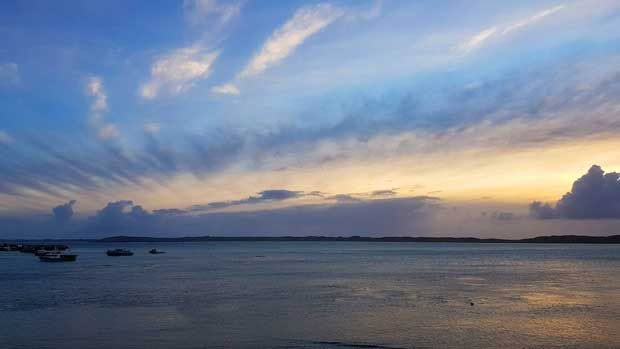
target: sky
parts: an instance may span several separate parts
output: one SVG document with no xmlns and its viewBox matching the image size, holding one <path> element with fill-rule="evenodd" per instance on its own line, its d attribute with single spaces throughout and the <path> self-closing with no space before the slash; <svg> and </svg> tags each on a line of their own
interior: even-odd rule
<svg viewBox="0 0 620 349">
<path fill-rule="evenodd" d="M 372 0 L 344 1 L 192 0 L 159 2 L 135 1 L 20 1 L 0 2 L 0 202 L 0 238 L 88 238 L 121 235 L 181 236 L 186 235 L 274 235 L 463 236 L 516 238 L 554 234 L 609 235 L 620 232 L 620 151 L 620 4 L 617 0 L 449 1 Z"/>
</svg>

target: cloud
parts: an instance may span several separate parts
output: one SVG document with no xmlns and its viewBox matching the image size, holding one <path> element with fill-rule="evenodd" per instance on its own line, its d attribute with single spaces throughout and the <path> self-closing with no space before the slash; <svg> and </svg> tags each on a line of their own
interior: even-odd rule
<svg viewBox="0 0 620 349">
<path fill-rule="evenodd" d="M 108 110 L 107 98 L 107 94 L 101 77 L 96 76 L 92 76 L 87 79 L 86 92 L 87 95 L 93 97 L 93 101 L 90 107 L 90 123 L 97 131 L 97 135 L 100 140 L 104 141 L 116 138 L 120 136 L 120 131 L 116 124 L 106 123 L 104 119 L 104 112 Z"/>
<path fill-rule="evenodd" d="M 493 36 L 497 31 L 497 27 L 492 27 L 482 31 L 471 38 L 462 43 L 457 47 L 464 52 L 468 52 L 480 46 L 487 40 Z"/>
<path fill-rule="evenodd" d="M 228 22 L 240 14 L 241 4 L 228 0 L 223 1 L 211 0 L 184 0 L 183 7 L 187 21 L 192 25 L 197 26 L 211 23 L 211 22 L 216 21 L 222 24 Z"/>
<path fill-rule="evenodd" d="M 19 84 L 21 80 L 19 72 L 19 67 L 16 63 L 10 62 L 6 62 L 4 63 L 0 63 L 0 86 L 6 86 L 15 85 Z"/>
<path fill-rule="evenodd" d="M 490 214 L 490 218 L 495 220 L 502 221 L 509 221 L 515 219 L 515 214 L 511 212 L 495 211 Z"/>
<path fill-rule="evenodd" d="M 232 83 L 228 83 L 228 84 L 221 85 L 213 87 L 211 91 L 215 93 L 222 94 L 234 95 L 238 95 L 240 94 L 240 90 L 233 84 Z"/>
<path fill-rule="evenodd" d="M 161 209 L 153 210 L 153 214 L 162 215 L 180 215 L 185 214 L 188 212 L 187 211 L 180 209 L 172 208 L 174 209 Z"/>
<path fill-rule="evenodd" d="M 546 17 L 551 15 L 563 9 L 566 6 L 560 5 L 540 12 L 532 16 L 517 22 L 507 27 L 502 31 L 502 35 L 505 35 L 516 30 L 519 30 L 528 25 L 533 24 L 541 20 Z"/>
<path fill-rule="evenodd" d="M 311 36 L 321 31 L 344 14 L 344 11 L 329 4 L 322 3 L 317 5 L 304 7 L 296 11 L 292 18 L 287 21 L 284 25 L 276 30 L 268 39 L 260 51 L 253 57 L 249 63 L 239 75 L 240 78 L 245 78 L 257 75 L 263 72 L 270 67 L 278 63 L 290 55 L 306 40 Z"/>
<path fill-rule="evenodd" d="M 527 26 L 534 24 L 549 16 L 558 12 L 566 6 L 561 5 L 548 9 L 544 10 L 524 19 L 518 21 L 512 24 L 505 26 L 504 29 L 499 32 L 501 26 L 494 26 L 484 30 L 460 44 L 458 47 L 461 51 L 467 53 L 479 47 L 500 32 L 502 36 L 522 29 Z"/>
<path fill-rule="evenodd" d="M 195 205 L 190 209 L 193 211 L 200 211 L 209 209 L 220 208 L 249 204 L 257 204 L 270 201 L 280 201 L 297 198 L 298 198 L 307 194 L 299 191 L 293 191 L 281 189 L 272 189 L 259 192 L 257 196 L 249 196 L 248 198 L 239 200 L 225 201 L 212 202 L 205 205 Z"/>
<path fill-rule="evenodd" d="M 372 196 L 392 196 L 397 194 L 398 193 L 394 190 L 390 190 L 392 189 L 388 190 L 376 190 L 371 193 Z"/>
<path fill-rule="evenodd" d="M 139 92 L 140 96 L 145 99 L 153 99 L 159 95 L 162 91 L 171 94 L 178 94 L 186 91 L 190 89 L 200 80 L 207 78 L 211 73 L 212 69 L 212 65 L 219 55 L 219 51 L 211 51 L 207 49 L 200 44 L 195 44 L 188 47 L 178 49 L 158 59 L 152 64 L 151 71 L 151 76 L 149 80 L 141 85 Z"/>
<path fill-rule="evenodd" d="M 87 95 L 94 97 L 94 101 L 91 105 L 91 111 L 97 113 L 107 110 L 107 95 L 105 90 L 103 84 L 102 78 L 97 76 L 90 76 L 87 81 Z"/>
<path fill-rule="evenodd" d="M 530 215 L 535 218 L 540 219 L 549 219 L 556 218 L 556 213 L 553 207 L 548 203 L 543 203 L 539 201 L 534 201 L 529 205 Z"/>
<path fill-rule="evenodd" d="M 149 134 L 155 134 L 159 133 L 161 129 L 161 125 L 158 123 L 147 123 L 145 124 L 144 125 L 144 131 Z"/>
<path fill-rule="evenodd" d="M 110 202 L 102 209 L 98 211 L 94 217 L 91 217 L 84 230 L 90 233 L 113 234 L 121 234 L 134 233 L 148 231 L 157 231 L 156 227 L 157 215 L 154 215 L 145 210 L 139 205 L 134 205 L 134 202 L 130 200 L 118 200 L 120 201 Z"/>
<path fill-rule="evenodd" d="M 424 230 L 429 218 L 437 208 L 436 203 L 422 198 L 400 198 L 341 203 L 306 205 L 264 210 L 240 212 L 214 212 L 197 215 L 183 214 L 183 210 L 168 209 L 163 212 L 155 211 L 151 214 L 127 200 L 110 203 L 88 222 L 82 232 L 104 236 L 119 235 L 123 234 L 132 235 L 166 236 L 199 235 L 269 235 L 274 236 L 293 235 L 297 236 L 314 235 L 348 236 L 353 235 L 411 235 Z M 275 197 L 282 197 L 279 193 Z"/>
<path fill-rule="evenodd" d="M 600 166 L 593 165 L 587 173 L 574 182 L 571 191 L 567 193 L 556 203 L 555 207 L 539 202 L 533 202 L 530 206 L 531 215 L 540 219 L 562 218 L 573 219 L 620 219 L 620 174 L 613 172 L 605 173 Z"/>
<path fill-rule="evenodd" d="M 73 206 L 76 202 L 76 200 L 71 200 L 70 202 L 63 204 L 57 206 L 52 209 L 53 214 L 56 222 L 62 224 L 66 223 L 70 220 L 74 213 L 73 208 Z"/>
<path fill-rule="evenodd" d="M 119 130 L 117 125 L 115 124 L 105 124 L 100 127 L 98 131 L 98 135 L 99 139 L 103 140 L 107 140 L 117 138 L 120 136 L 120 130 Z"/>
<path fill-rule="evenodd" d="M 508 77 L 494 80 L 484 79 L 482 85 L 474 91 L 459 87 L 442 89 L 441 94 L 433 95 L 431 109 L 424 91 L 432 89 L 433 85 L 420 81 L 420 90 L 411 90 L 406 93 L 365 99 L 348 107 L 345 116 L 327 124 L 304 125 L 294 122 L 276 125 L 266 130 L 223 128 L 204 134 L 189 134 L 183 130 L 172 138 L 158 140 L 150 134 L 144 134 L 146 143 L 137 139 L 129 144 L 92 144 L 87 136 L 76 135 L 69 140 L 61 136 L 54 138 L 49 135 L 24 139 L 18 147 L 12 147 L 0 163 L 0 193 L 17 197 L 42 195 L 53 201 L 75 199 L 84 201 L 80 195 L 117 195 L 119 189 L 150 193 L 146 186 L 177 186 L 177 177 L 189 174 L 199 179 L 214 178 L 234 166 L 243 173 L 263 173 L 272 169 L 285 168 L 290 172 L 302 166 L 312 173 L 319 166 L 338 166 L 342 163 L 367 165 L 371 161 L 382 167 L 388 161 L 401 161 L 418 157 L 420 161 L 426 161 L 440 153 L 455 155 L 470 151 L 482 152 L 491 156 L 497 151 L 519 152 L 529 148 L 540 149 L 590 139 L 600 141 L 620 130 L 620 121 L 614 116 L 618 113 L 620 90 L 620 75 L 603 64 L 590 65 L 606 72 L 603 78 L 591 79 L 590 70 L 583 71 L 583 65 L 553 63 L 554 67 L 544 66 L 527 73 L 520 70 L 506 73 Z M 321 112 L 311 105 L 306 115 Z M 40 207 L 33 197 L 31 206 Z M 462 166 L 465 159 L 453 162 Z M 447 192 L 447 188 L 429 187 Z"/>
<path fill-rule="evenodd" d="M 346 203 L 359 202 L 363 201 L 361 199 L 357 198 L 350 194 L 338 194 L 331 196 L 327 197 L 328 200 L 334 200 L 341 203 Z"/>
<path fill-rule="evenodd" d="M 0 145 L 7 145 L 13 142 L 13 139 L 7 132 L 0 130 Z"/>
</svg>

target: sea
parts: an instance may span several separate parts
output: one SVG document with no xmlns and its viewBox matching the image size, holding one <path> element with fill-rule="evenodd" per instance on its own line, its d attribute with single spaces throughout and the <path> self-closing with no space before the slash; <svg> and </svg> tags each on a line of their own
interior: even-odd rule
<svg viewBox="0 0 620 349">
<path fill-rule="evenodd" d="M 0 348 L 329 348 L 620 348 L 620 245 L 339 242 L 303 242 L 103 243 L 74 243 L 71 250 L 80 255 L 75 263 L 43 263 L 32 255 L 15 252 L 0 252 Z M 129 248 L 136 254 L 130 257 L 107 257 L 105 251 L 113 248 Z M 152 248 L 163 250 L 166 254 L 152 255 L 147 252 Z"/>
</svg>

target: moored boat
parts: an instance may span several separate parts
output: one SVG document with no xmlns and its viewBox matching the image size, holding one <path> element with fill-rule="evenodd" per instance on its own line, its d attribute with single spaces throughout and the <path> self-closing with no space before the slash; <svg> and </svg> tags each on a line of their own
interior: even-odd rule
<svg viewBox="0 0 620 349">
<path fill-rule="evenodd" d="M 74 254 L 54 253 L 46 253 L 48 254 L 40 255 L 39 257 L 40 261 L 45 262 L 69 262 L 76 261 L 78 255 Z"/>
<path fill-rule="evenodd" d="M 132 251 L 125 249 L 116 249 L 112 250 L 109 250 L 105 253 L 109 256 L 133 256 L 134 253 Z"/>
<path fill-rule="evenodd" d="M 165 252 L 166 251 L 162 251 L 155 248 L 152 249 L 148 252 L 151 254 L 164 254 Z"/>
</svg>

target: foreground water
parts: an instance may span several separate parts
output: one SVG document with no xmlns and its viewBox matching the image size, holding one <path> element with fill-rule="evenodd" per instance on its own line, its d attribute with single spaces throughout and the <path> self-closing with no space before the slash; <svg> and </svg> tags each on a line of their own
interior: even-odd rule
<svg viewBox="0 0 620 349">
<path fill-rule="evenodd" d="M 0 347 L 5 348 L 334 348 L 362 346 L 380 348 L 516 348 L 531 347 L 620 348 L 620 246 L 588 245 L 546 245 L 323 242 L 219 242 L 215 243 L 126 244 L 109 245 L 94 243 L 72 245 L 79 258 L 75 263 L 41 263 L 31 255 L 9 252 L 0 252 Z M 107 248 L 128 247 L 137 253 L 132 257 L 108 257 L 103 254 Z M 151 255 L 146 252 L 153 246 L 168 252 L 162 255 Z"/>
</svg>

